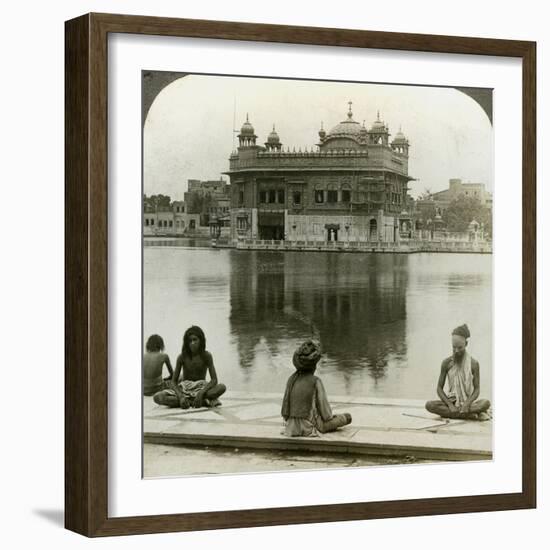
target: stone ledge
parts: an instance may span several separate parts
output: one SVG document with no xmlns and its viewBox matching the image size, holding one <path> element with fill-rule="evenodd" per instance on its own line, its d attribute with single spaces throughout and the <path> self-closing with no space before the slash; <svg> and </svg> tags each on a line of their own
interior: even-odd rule
<svg viewBox="0 0 550 550">
<path fill-rule="evenodd" d="M 212 409 L 171 409 L 156 405 L 150 397 L 144 397 L 144 443 L 230 447 L 245 449 L 267 449 L 311 452 L 316 454 L 335 453 L 396 457 L 414 457 L 418 459 L 458 461 L 465 460 L 487 460 L 492 458 L 492 421 L 482 422 L 443 419 L 424 410 L 423 401 L 389 399 L 336 397 L 331 400 L 335 412 L 351 411 L 354 420 L 351 425 L 318 437 L 286 437 L 280 433 L 283 426 L 280 410 L 281 395 L 272 393 L 253 393 L 232 391 L 223 396 L 223 406 Z"/>
</svg>

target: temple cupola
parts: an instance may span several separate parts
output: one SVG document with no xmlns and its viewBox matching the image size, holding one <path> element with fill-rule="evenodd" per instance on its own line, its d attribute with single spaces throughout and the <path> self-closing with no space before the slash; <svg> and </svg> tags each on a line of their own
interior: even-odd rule
<svg viewBox="0 0 550 550">
<path fill-rule="evenodd" d="M 254 128 L 249 121 L 248 112 L 247 114 L 245 123 L 242 125 L 240 133 L 238 136 L 239 140 L 239 148 L 250 147 L 256 147 L 256 140 L 257 136 L 255 134 Z"/>
<path fill-rule="evenodd" d="M 391 148 L 396 152 L 408 156 L 409 148 L 409 141 L 403 133 L 400 126 L 399 132 L 395 136 L 395 137 L 391 143 Z"/>
<path fill-rule="evenodd" d="M 380 113 L 378 110 L 376 119 L 373 123 L 369 131 L 369 143 L 372 144 L 389 146 L 389 130 L 387 126 L 380 118 Z"/>
<path fill-rule="evenodd" d="M 266 143 L 265 141 L 265 146 L 267 151 L 281 151 L 282 147 L 279 136 L 275 129 L 275 125 L 273 123 L 273 128 L 268 137 Z"/>
</svg>

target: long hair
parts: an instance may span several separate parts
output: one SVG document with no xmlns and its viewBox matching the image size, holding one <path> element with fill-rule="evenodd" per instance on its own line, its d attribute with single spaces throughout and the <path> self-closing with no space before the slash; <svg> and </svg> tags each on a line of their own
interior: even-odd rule
<svg viewBox="0 0 550 550">
<path fill-rule="evenodd" d="M 190 358 L 192 356 L 190 346 L 190 337 L 193 335 L 199 338 L 199 351 L 198 353 L 201 357 L 206 348 L 206 340 L 205 335 L 203 331 L 200 327 L 193 325 L 186 330 L 183 337 L 182 355 L 186 356 Z"/>
<path fill-rule="evenodd" d="M 152 334 L 148 339 L 146 343 L 146 352 L 159 352 L 164 350 L 164 343 L 162 337 L 156 334 Z"/>
</svg>

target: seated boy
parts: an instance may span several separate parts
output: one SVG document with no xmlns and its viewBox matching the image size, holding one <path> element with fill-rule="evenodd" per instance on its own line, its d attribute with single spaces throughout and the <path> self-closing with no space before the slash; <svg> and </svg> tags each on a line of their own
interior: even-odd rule
<svg viewBox="0 0 550 550">
<path fill-rule="evenodd" d="M 150 396 L 165 388 L 169 387 L 170 381 L 173 375 L 173 369 L 171 365 L 169 357 L 164 351 L 164 343 L 161 336 L 154 334 L 149 337 L 146 344 L 146 352 L 143 358 L 143 395 Z M 166 365 L 169 375 L 166 379 L 162 378 L 163 365 Z"/>
</svg>

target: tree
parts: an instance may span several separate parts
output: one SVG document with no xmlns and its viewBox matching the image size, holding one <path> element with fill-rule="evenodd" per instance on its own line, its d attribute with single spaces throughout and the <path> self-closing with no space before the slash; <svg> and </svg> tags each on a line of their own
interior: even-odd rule
<svg viewBox="0 0 550 550">
<path fill-rule="evenodd" d="M 172 201 L 170 196 L 165 195 L 161 194 L 153 195 L 148 197 L 145 195 L 143 196 L 144 208 L 147 208 L 155 212 L 159 207 L 170 207 Z"/>
<path fill-rule="evenodd" d="M 442 217 L 448 230 L 451 231 L 467 231 L 470 222 L 474 220 L 483 225 L 485 232 L 490 236 L 492 232 L 492 213 L 490 209 L 483 205 L 477 198 L 468 196 L 461 194 L 451 202 L 449 206 L 443 213 Z"/>
<path fill-rule="evenodd" d="M 425 188 L 423 192 L 418 196 L 418 200 L 424 201 L 427 200 L 431 200 L 432 196 L 432 192 L 430 188 Z"/>
</svg>

